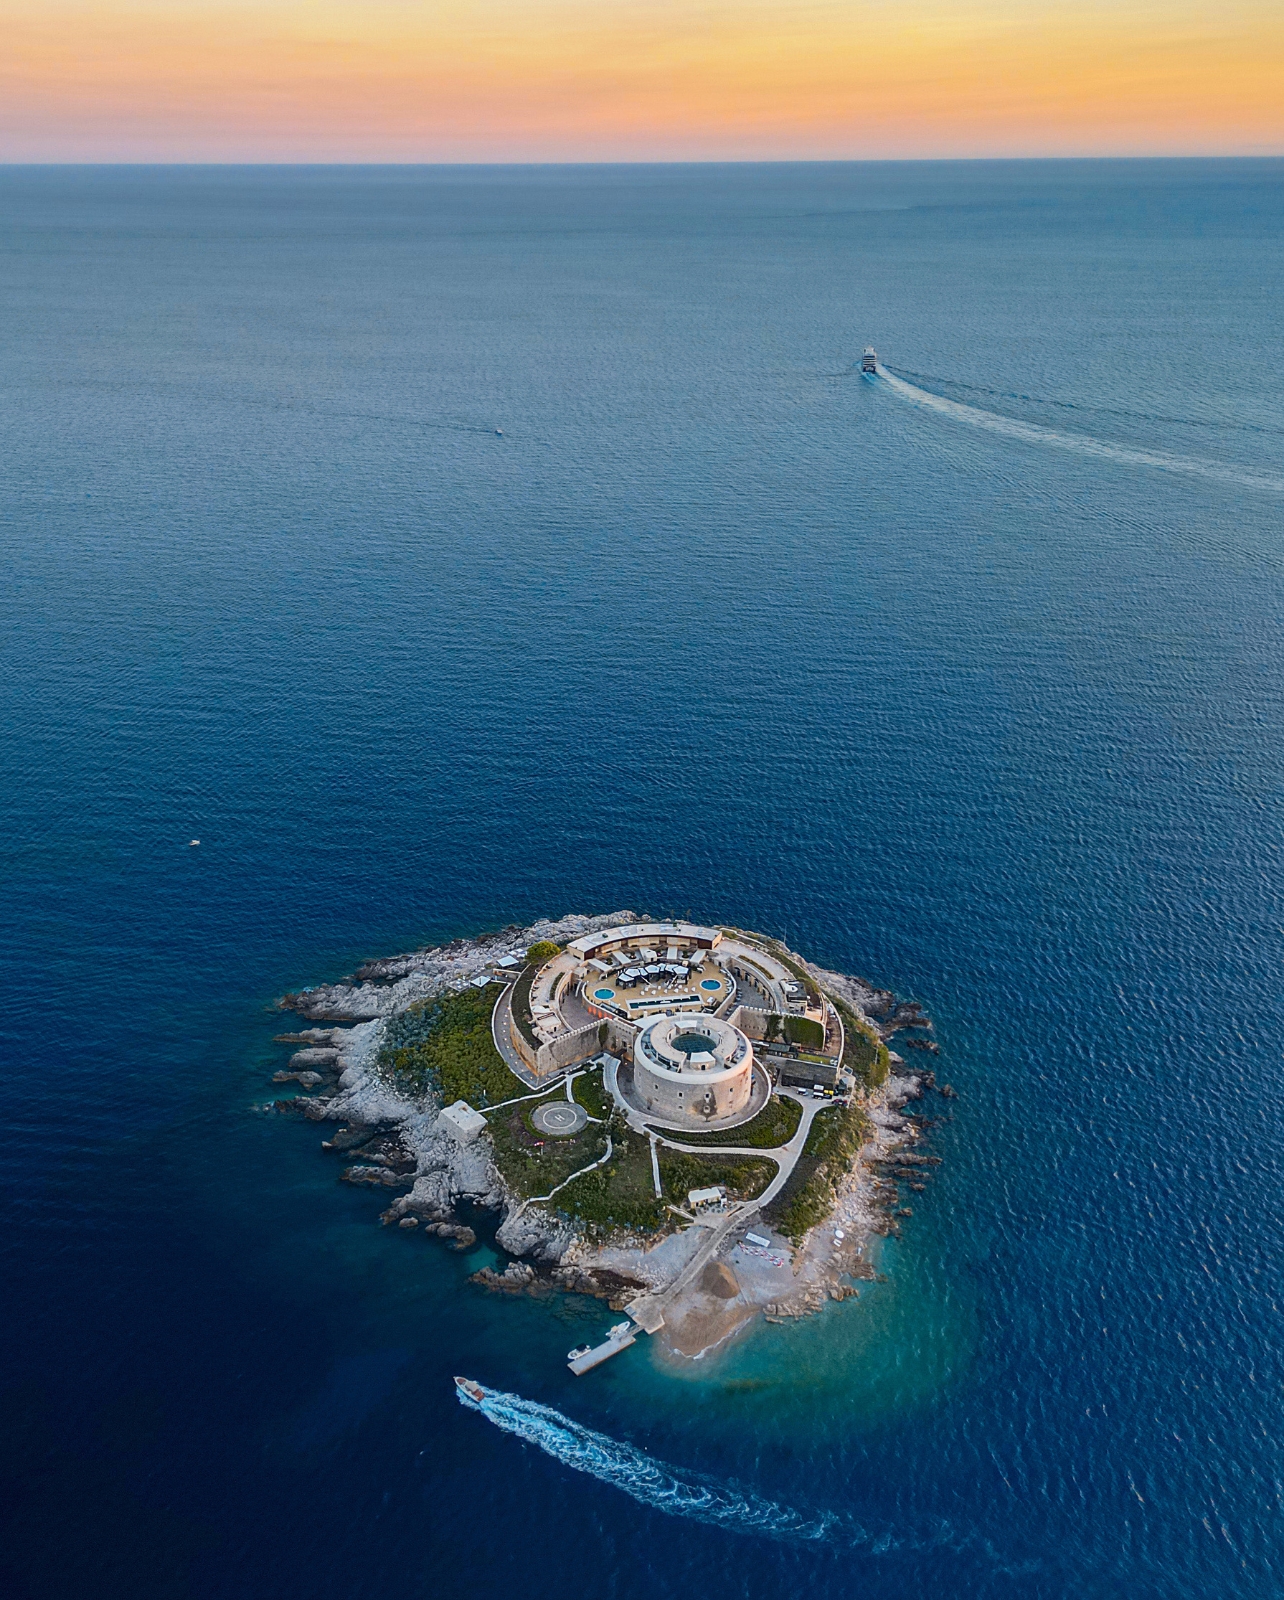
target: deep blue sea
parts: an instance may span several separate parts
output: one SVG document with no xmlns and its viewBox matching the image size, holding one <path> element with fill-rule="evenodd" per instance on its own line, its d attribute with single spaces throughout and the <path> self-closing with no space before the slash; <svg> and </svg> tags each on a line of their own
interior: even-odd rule
<svg viewBox="0 0 1284 1600">
<path fill-rule="evenodd" d="M 598 1600 L 740 1597 L 1257 1597 L 1283 1594 L 1284 732 L 1284 161 L 606 168 L 0 169 L 0 726 L 3 1156 L 0 1593 L 7 1600 Z M 927 1006 L 959 1097 L 933 1143 L 945 1163 L 861 1297 L 676 1373 L 646 1341 L 585 1380 L 569 1376 L 563 1352 L 607 1320 L 598 1302 L 490 1299 L 464 1281 L 494 1250 L 459 1255 L 377 1224 L 378 1197 L 340 1185 L 317 1128 L 268 1114 L 279 994 L 378 955 L 539 916 L 620 908 L 751 925 Z M 458 1405 L 450 1379 L 462 1370 L 522 1401 L 533 1443 Z M 853 371 L 867 342 L 906 389 Z"/>
</svg>

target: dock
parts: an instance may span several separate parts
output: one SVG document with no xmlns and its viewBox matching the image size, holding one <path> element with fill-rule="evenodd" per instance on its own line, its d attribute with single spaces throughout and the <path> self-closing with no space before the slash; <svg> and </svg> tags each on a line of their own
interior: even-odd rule
<svg viewBox="0 0 1284 1600">
<path fill-rule="evenodd" d="M 569 1369 L 577 1376 L 582 1375 L 634 1343 L 636 1338 L 636 1331 L 631 1328 L 625 1328 L 618 1333 L 614 1330 L 605 1342 L 595 1347 L 576 1359 L 568 1362 Z"/>
</svg>

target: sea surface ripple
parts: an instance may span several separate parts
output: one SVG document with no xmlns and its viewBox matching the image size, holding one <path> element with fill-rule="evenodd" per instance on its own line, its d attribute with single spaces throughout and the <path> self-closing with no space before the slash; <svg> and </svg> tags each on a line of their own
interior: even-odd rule
<svg viewBox="0 0 1284 1600">
<path fill-rule="evenodd" d="M 5 1083 L 0 1591 L 19 1600 L 209 1600 L 769 1596 L 1200 1600 L 1281 1592 L 1284 1178 L 1284 540 L 1279 503 L 1284 162 L 1264 160 L 617 168 L 1 169 L 0 878 Z M 958 1099 L 932 1103 L 939 1168 L 856 1298 L 688 1367 L 645 1340 L 580 1380 L 565 1352 L 602 1334 L 612 1314 L 585 1298 L 485 1295 L 467 1277 L 502 1258 L 485 1215 L 468 1253 L 379 1224 L 380 1199 L 343 1182 L 317 1127 L 272 1112 L 279 994 L 388 952 L 550 914 L 621 907 L 750 925 L 925 1003 Z M 451 1402 L 455 1372 L 506 1395 L 505 1431 Z M 893 375 L 972 414 L 932 406 L 852 370 L 867 343 Z"/>
</svg>

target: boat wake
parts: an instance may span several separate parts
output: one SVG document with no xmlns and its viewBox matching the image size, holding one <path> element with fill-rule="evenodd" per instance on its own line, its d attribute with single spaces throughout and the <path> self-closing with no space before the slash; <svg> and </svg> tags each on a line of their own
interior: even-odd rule
<svg viewBox="0 0 1284 1600">
<path fill-rule="evenodd" d="M 506 1393 L 486 1389 L 480 1403 L 459 1392 L 460 1403 L 484 1414 L 494 1425 L 532 1444 L 564 1464 L 614 1486 L 641 1503 L 670 1514 L 720 1526 L 730 1530 L 789 1541 L 820 1541 L 837 1531 L 839 1519 L 826 1515 L 810 1517 L 699 1475 L 681 1473 L 636 1449 L 574 1422 L 549 1407 Z"/>
<path fill-rule="evenodd" d="M 883 1556 L 943 1549 L 980 1558 L 989 1569 L 1016 1574 L 1034 1571 L 1032 1563 L 1010 1561 L 977 1532 L 960 1531 L 945 1518 L 899 1520 L 895 1530 L 865 1528 L 851 1514 L 826 1511 L 807 1514 L 697 1473 L 679 1471 L 636 1448 L 578 1424 L 549 1407 L 515 1395 L 476 1386 L 480 1400 L 457 1388 L 457 1397 L 466 1408 L 480 1412 L 500 1429 L 536 1446 L 561 1463 L 616 1488 L 647 1507 L 735 1532 L 782 1541 L 865 1549 L 870 1555 Z"/>
<path fill-rule="evenodd" d="M 1145 467 L 1213 480 L 1272 494 L 1284 494 L 1284 477 L 1157 450 L 1116 444 L 1012 418 L 941 396 L 920 388 L 880 364 L 876 368 L 877 374 L 900 399 L 966 424 L 1030 443 L 1055 447 L 1119 464 Z"/>
</svg>

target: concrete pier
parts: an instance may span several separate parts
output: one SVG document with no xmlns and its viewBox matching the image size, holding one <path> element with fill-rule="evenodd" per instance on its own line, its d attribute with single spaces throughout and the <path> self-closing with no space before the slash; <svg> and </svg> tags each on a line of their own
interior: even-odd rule
<svg viewBox="0 0 1284 1600">
<path fill-rule="evenodd" d="M 586 1354 L 568 1362 L 569 1369 L 576 1375 L 581 1375 L 607 1360 L 635 1342 L 636 1334 L 631 1328 L 617 1335 L 614 1333 L 603 1343 L 589 1350 Z"/>
</svg>

